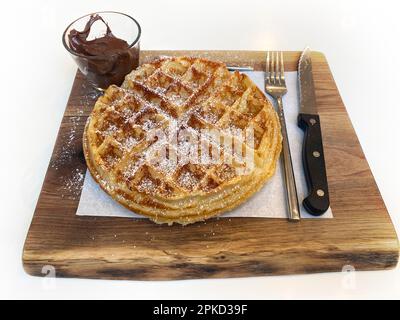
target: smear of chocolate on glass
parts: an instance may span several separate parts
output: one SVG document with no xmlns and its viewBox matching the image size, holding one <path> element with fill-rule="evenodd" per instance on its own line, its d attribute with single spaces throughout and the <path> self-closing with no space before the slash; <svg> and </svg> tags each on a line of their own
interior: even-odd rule
<svg viewBox="0 0 400 320">
<path fill-rule="evenodd" d="M 129 73 L 133 68 L 137 67 L 139 50 L 138 46 L 131 48 L 129 44 L 124 40 L 117 37 L 113 34 L 109 26 L 100 15 L 94 13 L 90 18 L 81 32 L 74 29 L 69 32 L 68 37 L 70 48 L 79 55 L 74 57 L 85 75 L 86 75 L 89 81 L 102 88 L 106 88 L 111 84 L 119 85 L 123 82 L 125 75 Z M 106 31 L 104 35 L 92 40 L 88 40 L 93 24 L 100 20 L 106 27 Z"/>
</svg>

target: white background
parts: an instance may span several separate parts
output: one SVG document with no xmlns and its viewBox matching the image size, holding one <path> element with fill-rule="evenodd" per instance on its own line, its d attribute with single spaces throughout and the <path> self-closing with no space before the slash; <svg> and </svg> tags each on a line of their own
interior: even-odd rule
<svg viewBox="0 0 400 320">
<path fill-rule="evenodd" d="M 326 54 L 337 84 L 361 143 L 398 233 L 400 229 L 400 174 L 399 129 L 400 107 L 399 100 L 400 32 L 397 1 L 231 1 L 95 1 L 14 1 L 4 2 L 0 13 L 0 77 L 2 94 L 0 100 L 0 129 L 1 133 L 0 170 L 1 174 L 0 193 L 0 298 L 257 298 L 400 298 L 400 269 L 381 272 L 358 272 L 351 281 L 342 273 L 298 276 L 265 277 L 237 279 L 159 282 L 112 281 L 61 279 L 50 285 L 39 278 L 27 276 L 22 269 L 21 256 L 23 244 L 35 206 L 76 70 L 74 63 L 61 44 L 61 35 L 68 22 L 86 13 L 102 10 L 123 11 L 137 18 L 143 27 L 142 49 L 189 49 L 300 50 L 306 45 Z"/>
</svg>

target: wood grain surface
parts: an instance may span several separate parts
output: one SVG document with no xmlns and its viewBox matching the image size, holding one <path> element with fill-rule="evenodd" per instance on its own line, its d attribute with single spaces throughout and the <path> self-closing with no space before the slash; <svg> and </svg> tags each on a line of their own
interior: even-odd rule
<svg viewBox="0 0 400 320">
<path fill-rule="evenodd" d="M 339 272 L 346 265 L 351 265 L 357 270 L 376 270 L 393 268 L 397 265 L 399 254 L 399 243 L 393 226 L 338 91 L 323 53 L 313 52 L 313 68 L 317 101 L 321 119 L 332 210 L 334 214 L 334 219 L 303 220 L 299 223 L 289 223 L 284 219 L 242 218 L 221 218 L 186 226 L 160 226 L 144 219 L 85 217 L 75 215 L 86 168 L 81 141 L 84 124 L 95 101 L 95 94 L 78 71 L 60 129 L 55 147 L 24 247 L 23 262 L 26 273 L 43 277 L 42 268 L 48 264 L 55 268 L 57 277 L 67 277 L 145 280 L 234 277 L 327 272 Z M 243 51 L 142 51 L 141 56 L 142 63 L 160 55 L 191 55 L 220 60 L 230 65 L 251 66 L 258 70 L 263 70 L 265 66 L 265 52 Z M 295 70 L 300 52 L 284 52 L 286 71 Z"/>
</svg>

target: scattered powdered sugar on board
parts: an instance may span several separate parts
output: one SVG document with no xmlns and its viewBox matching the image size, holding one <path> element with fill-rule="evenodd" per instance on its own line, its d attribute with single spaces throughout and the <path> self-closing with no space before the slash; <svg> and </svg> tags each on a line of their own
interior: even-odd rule
<svg viewBox="0 0 400 320">
<path fill-rule="evenodd" d="M 83 119 L 85 113 L 90 112 L 94 104 L 98 98 L 102 93 L 91 86 L 85 83 L 81 86 L 83 90 L 87 91 L 87 94 L 82 95 L 79 101 L 79 106 L 77 107 L 76 116 L 69 117 L 70 122 L 70 126 L 60 149 L 55 152 L 54 159 L 50 166 L 58 170 L 61 165 L 64 165 L 69 162 L 72 158 L 76 151 L 74 147 L 74 143 L 77 138 L 81 140 L 81 136 L 77 137 L 77 132 L 80 124 Z"/>
<path fill-rule="evenodd" d="M 62 186 L 60 191 L 62 192 L 61 195 L 62 198 L 66 197 L 74 200 L 78 198 L 82 190 L 83 184 L 84 179 L 85 175 L 80 169 L 76 168 L 76 169 L 72 171 L 71 175 L 68 177 L 62 177 Z"/>
<path fill-rule="evenodd" d="M 50 166 L 60 172 L 58 177 L 60 183 L 59 190 L 61 197 L 76 200 L 80 195 L 82 190 L 85 174 L 83 169 L 73 168 L 67 171 L 61 169 L 67 168 L 69 164 L 71 164 L 74 158 L 79 151 L 82 145 L 77 143 L 78 139 L 80 143 L 82 138 L 81 134 L 84 124 L 85 114 L 90 112 L 97 99 L 102 93 L 91 86 L 84 83 L 81 89 L 87 93 L 81 96 L 74 116 L 63 118 L 69 120 L 65 135 L 60 139 L 61 143 L 55 151 Z"/>
<path fill-rule="evenodd" d="M 54 158 L 50 166 L 56 170 L 58 170 L 61 165 L 65 165 L 66 163 L 70 162 L 72 158 L 76 151 L 74 147 L 74 143 L 76 136 L 77 130 L 82 117 L 80 116 L 74 116 L 70 118 L 70 128 L 69 128 L 65 138 L 58 150 L 55 151 Z"/>
<path fill-rule="evenodd" d="M 103 94 L 103 92 L 95 88 L 91 85 L 87 83 L 83 83 L 82 86 L 82 90 L 86 92 L 84 95 L 82 95 L 79 101 L 80 103 L 80 107 L 78 111 L 78 113 L 79 113 L 83 114 L 85 111 L 90 112 L 98 98 Z"/>
</svg>

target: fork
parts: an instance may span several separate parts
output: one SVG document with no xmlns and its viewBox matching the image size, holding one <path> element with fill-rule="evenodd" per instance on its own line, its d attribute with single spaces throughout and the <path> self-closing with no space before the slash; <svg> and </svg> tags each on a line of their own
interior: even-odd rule
<svg viewBox="0 0 400 320">
<path fill-rule="evenodd" d="M 300 221 L 300 214 L 295 181 L 289 143 L 283 106 L 282 97 L 287 93 L 287 89 L 285 80 L 283 54 L 282 52 L 273 52 L 267 51 L 266 63 L 265 88 L 267 93 L 277 101 L 279 119 L 280 121 L 283 140 L 282 142 L 283 146 L 283 163 L 289 213 L 289 221 Z"/>
</svg>

